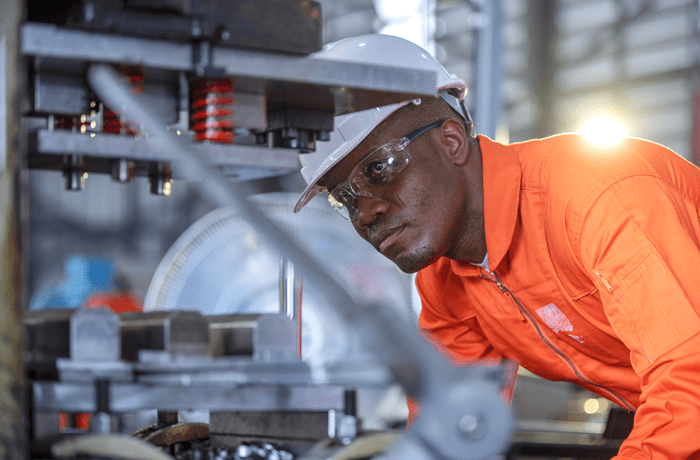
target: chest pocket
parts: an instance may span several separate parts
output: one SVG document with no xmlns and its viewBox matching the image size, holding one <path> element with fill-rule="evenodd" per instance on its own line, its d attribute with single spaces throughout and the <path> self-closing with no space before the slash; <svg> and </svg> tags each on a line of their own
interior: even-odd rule
<svg viewBox="0 0 700 460">
<path fill-rule="evenodd" d="M 617 266 L 614 261 L 596 270 L 596 274 L 599 278 L 601 297 L 607 315 L 615 331 L 631 350 L 645 357 L 650 364 L 660 356 L 689 338 L 700 332 L 700 319 L 676 279 L 666 266 L 658 253 L 647 243 L 642 241 L 636 248 L 635 255 L 626 254 L 624 266 Z"/>
</svg>

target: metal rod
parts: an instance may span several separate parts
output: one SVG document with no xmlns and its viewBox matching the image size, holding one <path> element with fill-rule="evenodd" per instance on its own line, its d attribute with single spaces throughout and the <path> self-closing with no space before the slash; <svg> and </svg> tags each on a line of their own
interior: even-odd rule
<svg viewBox="0 0 700 460">
<path fill-rule="evenodd" d="M 478 120 L 478 132 L 491 138 L 495 138 L 498 123 L 500 118 L 500 110 L 501 100 L 500 95 L 501 73 L 500 31 L 501 11 L 501 0 L 491 0 L 481 2 L 480 10 L 487 17 L 487 23 L 478 32 L 478 51 L 476 116 Z"/>
<path fill-rule="evenodd" d="M 360 337 L 390 371 L 397 382 L 401 384 L 409 396 L 426 401 L 420 420 L 388 457 L 392 459 L 407 458 L 403 453 L 404 448 L 413 452 L 411 458 L 419 458 L 416 451 L 431 452 L 430 457 L 450 459 L 464 458 L 465 450 L 495 452 L 509 436 L 509 421 L 498 393 L 487 386 L 466 384 L 467 374 L 454 367 L 403 321 L 397 319 L 397 313 L 384 304 L 360 304 L 332 275 L 328 273 L 287 234 L 276 226 L 262 211 L 246 198 L 241 188 L 227 179 L 204 160 L 183 147 L 177 136 L 169 132 L 143 104 L 121 84 L 119 75 L 109 66 L 97 63 L 88 70 L 88 80 L 95 93 L 114 110 L 118 110 L 128 119 L 142 126 L 150 142 L 156 142 L 166 151 L 170 151 L 172 159 L 200 179 L 195 183 L 202 195 L 216 206 L 235 206 L 253 227 L 280 250 L 284 257 L 294 261 L 295 266 L 317 290 L 323 302 L 337 313 Z M 479 414 L 494 418 L 494 436 L 487 444 L 469 445 L 468 438 L 454 436 L 455 426 L 449 426 L 463 410 L 452 402 L 470 396 L 470 391 L 479 393 L 479 398 L 472 400 L 489 408 Z M 314 375 L 315 383 L 322 383 L 323 375 Z M 448 442 L 443 442 L 445 434 L 452 434 Z"/>
<path fill-rule="evenodd" d="M 280 275 L 279 279 L 280 297 L 280 313 L 284 314 L 295 323 L 295 327 L 297 346 L 297 354 L 301 359 L 302 351 L 302 278 L 301 274 L 295 271 L 293 262 L 281 255 L 280 260 Z"/>
<path fill-rule="evenodd" d="M 294 261 L 295 265 L 315 287 L 328 307 L 335 310 L 350 325 L 363 332 L 362 337 L 388 367 L 410 395 L 418 397 L 424 389 L 425 380 L 436 375 L 450 366 L 444 359 L 403 322 L 396 320 L 394 311 L 389 311 L 387 306 L 358 304 L 352 295 L 292 240 L 285 232 L 280 229 L 255 205 L 246 199 L 243 188 L 226 180 L 219 172 L 195 154 L 183 147 L 179 138 L 167 130 L 157 118 L 121 83 L 119 75 L 108 65 L 96 64 L 91 67 L 88 73 L 88 80 L 96 94 L 110 107 L 117 110 L 133 122 L 143 126 L 149 141 L 160 145 L 160 150 L 170 152 L 170 156 L 183 168 L 191 172 L 191 177 L 199 179 L 194 182 L 203 196 L 216 206 L 233 206 L 286 257 Z"/>
<path fill-rule="evenodd" d="M 0 450 L 5 458 L 26 458 L 25 450 L 27 443 L 25 428 L 27 412 L 25 408 L 24 333 L 22 322 L 27 283 L 22 267 L 27 260 L 22 251 L 29 239 L 26 234 L 18 234 L 19 229 L 26 230 L 24 223 L 25 216 L 20 216 L 26 202 L 26 177 L 21 170 L 25 145 L 20 132 L 21 111 L 26 102 L 26 75 L 19 54 L 18 28 L 22 20 L 25 3 L 19 0 L 3 0 L 0 17 L 0 260 L 3 274 L 0 280 L 0 409 L 2 428 L 0 432 Z"/>
</svg>

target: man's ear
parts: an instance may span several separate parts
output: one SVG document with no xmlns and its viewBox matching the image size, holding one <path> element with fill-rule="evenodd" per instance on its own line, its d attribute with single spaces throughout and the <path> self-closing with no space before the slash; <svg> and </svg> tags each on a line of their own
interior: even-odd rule
<svg viewBox="0 0 700 460">
<path fill-rule="evenodd" d="M 452 118 L 448 118 L 441 127 L 441 138 L 445 152 L 453 163 L 457 165 L 463 165 L 469 157 L 470 146 L 463 122 L 457 120 Z"/>
</svg>

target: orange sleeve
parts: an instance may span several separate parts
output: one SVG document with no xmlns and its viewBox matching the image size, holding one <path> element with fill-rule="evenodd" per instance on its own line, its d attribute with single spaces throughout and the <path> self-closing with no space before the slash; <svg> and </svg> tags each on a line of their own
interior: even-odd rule
<svg viewBox="0 0 700 460">
<path fill-rule="evenodd" d="M 617 182 L 602 193 L 589 209 L 581 227 L 579 248 L 582 263 L 598 287 L 605 312 L 615 332 L 630 350 L 631 363 L 640 379 L 641 403 L 636 412 L 633 431 L 623 443 L 615 459 L 671 459 L 675 460 L 697 458 L 700 454 L 700 299 L 698 279 L 700 264 L 700 224 L 695 203 L 652 176 L 635 176 Z"/>
<path fill-rule="evenodd" d="M 463 365 L 479 361 L 480 365 L 495 365 L 500 363 L 503 358 L 491 345 L 480 332 L 476 318 L 471 318 L 466 320 L 458 319 L 449 310 L 443 299 L 440 284 L 443 280 L 438 280 L 428 270 L 417 273 L 416 283 L 422 304 L 419 320 L 419 327 L 425 338 L 430 342 L 456 365 Z M 512 366 L 507 377 L 502 393 L 505 402 L 509 405 L 512 399 L 517 377 L 517 366 Z M 408 398 L 409 424 L 416 418 L 420 409 L 418 402 Z"/>
</svg>

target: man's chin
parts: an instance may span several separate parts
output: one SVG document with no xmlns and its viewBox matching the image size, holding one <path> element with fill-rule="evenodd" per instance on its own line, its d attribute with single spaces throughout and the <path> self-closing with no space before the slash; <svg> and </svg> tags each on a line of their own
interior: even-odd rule
<svg viewBox="0 0 700 460">
<path fill-rule="evenodd" d="M 392 257 L 387 257 L 402 271 L 406 273 L 415 273 L 430 265 L 439 259 L 439 255 L 428 256 L 427 254 L 408 254 L 402 253 Z"/>
</svg>

